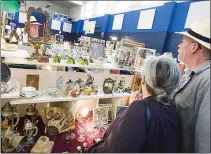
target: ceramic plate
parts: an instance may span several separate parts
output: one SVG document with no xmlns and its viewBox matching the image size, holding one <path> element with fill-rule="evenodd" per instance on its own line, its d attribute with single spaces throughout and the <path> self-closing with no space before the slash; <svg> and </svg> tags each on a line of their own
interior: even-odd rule
<svg viewBox="0 0 211 154">
<path fill-rule="evenodd" d="M 8 82 L 11 76 L 11 72 L 10 69 L 5 63 L 1 62 L 1 82 Z"/>
</svg>

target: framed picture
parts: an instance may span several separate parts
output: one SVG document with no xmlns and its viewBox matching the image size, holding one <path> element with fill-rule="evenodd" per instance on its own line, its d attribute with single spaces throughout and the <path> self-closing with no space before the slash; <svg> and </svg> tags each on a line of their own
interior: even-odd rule
<svg viewBox="0 0 211 154">
<path fill-rule="evenodd" d="M 58 13 L 54 12 L 53 15 L 53 19 L 58 20 Z"/>
<path fill-rule="evenodd" d="M 106 41 L 106 48 L 109 49 L 113 50 L 115 45 L 115 42 L 113 41 Z"/>
<path fill-rule="evenodd" d="M 39 75 L 27 75 L 26 78 L 26 86 L 29 87 L 33 87 L 37 89 L 35 90 L 39 90 Z"/>
<path fill-rule="evenodd" d="M 113 116 L 113 104 L 98 104 L 99 107 L 107 107 L 108 109 L 108 122 L 110 122 L 114 119 Z"/>
<path fill-rule="evenodd" d="M 56 34 L 55 37 L 55 41 L 58 43 L 63 43 L 64 36 L 62 35 Z"/>
<path fill-rule="evenodd" d="M 104 125 L 108 124 L 108 107 L 106 106 L 102 107 L 98 107 L 93 109 L 93 123 L 95 127 L 103 126 Z"/>
<path fill-rule="evenodd" d="M 144 60 L 149 57 L 151 56 L 155 56 L 156 50 L 152 49 L 144 48 L 138 48 L 138 50 L 136 56 L 135 67 L 138 68 L 144 64 Z"/>
<path fill-rule="evenodd" d="M 91 40 L 91 47 L 90 45 L 91 51 L 92 55 L 91 53 L 91 58 L 96 59 L 101 58 L 105 58 L 105 49 L 104 51 L 105 45 L 103 43 L 99 43 L 93 42 Z"/>
<path fill-rule="evenodd" d="M 150 56 L 155 56 L 155 51 L 157 50 L 145 48 L 138 48 L 138 55 L 142 57 L 144 59 L 145 59 Z"/>
<path fill-rule="evenodd" d="M 129 106 L 117 106 L 116 109 L 116 117 L 118 117 L 122 112 L 123 114 L 123 111 Z"/>
</svg>

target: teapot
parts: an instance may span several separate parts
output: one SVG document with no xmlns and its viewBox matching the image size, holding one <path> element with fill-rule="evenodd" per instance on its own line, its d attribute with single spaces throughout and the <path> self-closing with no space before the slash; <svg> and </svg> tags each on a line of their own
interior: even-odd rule
<svg viewBox="0 0 211 154">
<path fill-rule="evenodd" d="M 16 111 L 16 107 L 13 107 L 9 102 L 5 104 L 1 109 L 1 114 L 3 121 L 2 119 L 1 127 L 4 129 L 6 129 L 11 125 L 12 128 L 16 127 L 19 122 L 20 118 L 18 113 Z M 14 124 L 14 122 L 16 118 L 16 122 Z"/>
</svg>

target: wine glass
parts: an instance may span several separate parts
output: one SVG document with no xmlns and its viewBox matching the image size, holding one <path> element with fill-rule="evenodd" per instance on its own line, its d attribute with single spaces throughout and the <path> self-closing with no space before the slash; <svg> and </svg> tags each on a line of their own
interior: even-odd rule
<svg viewBox="0 0 211 154">
<path fill-rule="evenodd" d="M 87 135 L 91 140 L 95 139 L 100 132 L 100 128 L 98 127 L 94 127 L 93 120 L 93 118 L 91 117 L 87 119 L 86 123 L 87 131 Z"/>
<path fill-rule="evenodd" d="M 86 124 L 83 122 L 79 122 L 78 120 L 78 126 L 77 124 L 78 128 L 77 126 L 77 132 L 79 136 L 78 138 L 77 138 L 79 142 L 84 142 L 85 140 L 84 136 L 86 135 Z"/>
</svg>

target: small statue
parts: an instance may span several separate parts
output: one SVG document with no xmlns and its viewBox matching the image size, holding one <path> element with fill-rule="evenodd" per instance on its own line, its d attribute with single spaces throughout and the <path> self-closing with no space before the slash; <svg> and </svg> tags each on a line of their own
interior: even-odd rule
<svg viewBox="0 0 211 154">
<path fill-rule="evenodd" d="M 64 97 L 66 97 L 68 93 L 69 89 L 69 84 L 67 82 L 62 89 L 62 91 L 61 95 Z"/>
<path fill-rule="evenodd" d="M 63 79 L 60 75 L 56 82 L 56 88 L 60 90 L 61 91 L 62 91 L 63 85 Z"/>
<path fill-rule="evenodd" d="M 37 115 L 38 111 L 36 107 L 36 102 L 35 104 L 31 104 L 26 110 L 24 123 L 27 122 L 27 119 L 31 121 L 33 123 L 35 123 L 37 119 Z"/>
<path fill-rule="evenodd" d="M 93 84 L 94 80 L 94 77 L 93 77 L 89 75 L 88 74 L 88 78 L 85 84 L 85 86 L 89 86 Z"/>
<path fill-rule="evenodd" d="M 79 79 L 75 81 L 74 89 L 78 91 L 82 91 L 83 88 L 84 90 L 84 85 L 85 87 L 84 83 L 85 82 L 81 80 L 81 79 L 80 77 Z"/>
<path fill-rule="evenodd" d="M 125 81 L 123 77 L 119 80 L 121 81 L 119 82 L 117 87 L 115 88 L 115 92 L 120 93 L 124 93 L 125 89 L 124 87 L 125 85 Z"/>
</svg>

